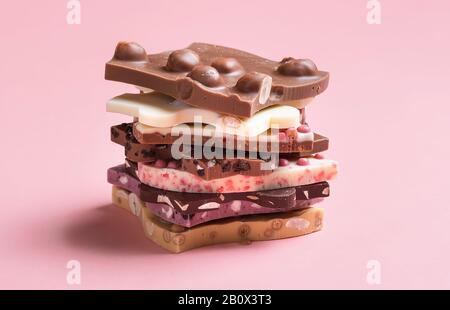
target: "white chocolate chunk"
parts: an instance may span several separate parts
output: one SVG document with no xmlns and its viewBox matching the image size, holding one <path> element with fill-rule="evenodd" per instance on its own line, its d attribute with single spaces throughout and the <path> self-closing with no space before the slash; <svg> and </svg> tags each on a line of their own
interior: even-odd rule
<svg viewBox="0 0 450 310">
<path fill-rule="evenodd" d="M 293 228 L 298 230 L 302 230 L 306 229 L 310 226 L 310 222 L 308 220 L 300 218 L 292 218 L 288 220 L 287 219 L 286 225 L 285 223 L 286 228 Z"/>
<path fill-rule="evenodd" d="M 107 111 L 110 112 L 120 113 L 138 118 L 140 124 L 153 127 L 154 132 L 158 132 L 162 134 L 167 134 L 177 125 L 193 123 L 201 123 L 211 125 L 209 129 L 218 133 L 245 136 L 254 136 L 262 133 L 271 128 L 285 128 L 296 127 L 300 125 L 301 116 L 299 110 L 295 107 L 284 105 L 278 105 L 272 106 L 257 112 L 251 117 L 243 119 L 191 106 L 167 96 L 155 92 L 140 94 L 124 94 L 111 99 L 107 104 Z"/>
<path fill-rule="evenodd" d="M 162 212 L 165 216 L 167 219 L 171 218 L 173 214 L 173 210 L 171 206 L 165 206 L 164 208 L 163 206 L 161 210 Z"/>
<path fill-rule="evenodd" d="M 232 202 L 230 206 L 231 208 L 234 212 L 239 212 L 241 208 L 241 201 L 237 200 L 235 200 L 233 201 Z"/>
<path fill-rule="evenodd" d="M 199 210 L 205 210 L 214 209 L 218 209 L 220 206 L 220 204 L 215 202 L 208 202 L 210 203 L 206 203 L 198 207 Z"/>
<path fill-rule="evenodd" d="M 261 104 L 265 104 L 269 98 L 272 86 L 272 77 L 268 75 L 263 79 L 259 94 L 259 103 Z"/>
<path fill-rule="evenodd" d="M 303 192 L 307 200 L 308 198 L 309 200 L 309 194 L 308 190 L 304 190 Z"/>
<path fill-rule="evenodd" d="M 127 176 L 122 176 L 119 178 L 119 182 L 124 185 L 128 183 L 128 179 Z"/>
</svg>

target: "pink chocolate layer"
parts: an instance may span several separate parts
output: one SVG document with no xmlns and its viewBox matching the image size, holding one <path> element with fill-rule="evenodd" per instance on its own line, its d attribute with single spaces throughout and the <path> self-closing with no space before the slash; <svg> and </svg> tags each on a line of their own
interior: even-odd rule
<svg viewBox="0 0 450 310">
<path fill-rule="evenodd" d="M 191 173 L 169 168 L 159 168 L 143 163 L 138 163 L 138 176 L 141 182 L 153 187 L 167 190 L 183 192 L 211 193 L 220 192 L 218 193 L 241 192 L 258 191 L 297 186 L 331 180 L 337 175 L 337 162 L 327 159 L 319 159 L 310 157 L 299 163 L 291 161 L 285 166 L 279 167 L 268 174 L 257 176 L 236 175 L 224 178 L 211 180 L 205 180 Z"/>
<path fill-rule="evenodd" d="M 192 227 L 207 222 L 218 219 L 254 214 L 274 213 L 283 212 L 287 212 L 295 210 L 307 208 L 323 200 L 323 198 L 315 198 L 315 199 L 296 201 L 295 207 L 291 208 L 282 207 L 270 208 L 263 207 L 253 202 L 236 200 L 228 203 L 221 204 L 219 208 L 212 210 L 207 210 L 203 212 L 195 213 L 187 215 L 182 215 L 170 206 L 166 204 L 156 203 L 146 203 L 146 206 L 155 214 L 166 221 L 186 227 Z"/>
</svg>

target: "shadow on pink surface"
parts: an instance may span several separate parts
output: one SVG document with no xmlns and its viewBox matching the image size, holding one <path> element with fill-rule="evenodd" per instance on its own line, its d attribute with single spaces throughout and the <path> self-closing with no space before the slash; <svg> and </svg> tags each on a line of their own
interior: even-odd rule
<svg viewBox="0 0 450 310">
<path fill-rule="evenodd" d="M 63 234 L 69 246 L 80 247 L 90 251 L 110 253 L 115 252 L 119 254 L 128 253 L 132 254 L 139 253 L 148 255 L 155 254 L 170 254 L 146 238 L 139 222 L 135 217 L 120 209 L 112 204 L 108 204 L 102 206 L 81 211 L 80 214 L 68 220 L 64 228 Z"/>
</svg>

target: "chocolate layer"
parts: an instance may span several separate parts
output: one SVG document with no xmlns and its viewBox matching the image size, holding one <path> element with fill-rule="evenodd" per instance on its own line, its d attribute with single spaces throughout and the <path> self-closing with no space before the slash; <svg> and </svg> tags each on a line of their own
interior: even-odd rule
<svg viewBox="0 0 450 310">
<path fill-rule="evenodd" d="M 193 227 L 208 222 L 221 219 L 233 217 L 246 216 L 257 214 L 261 214 L 287 212 L 297 210 L 304 209 L 312 206 L 317 203 L 321 202 L 324 198 L 315 198 L 307 200 L 297 201 L 295 205 L 286 207 L 263 208 L 251 201 L 241 201 L 237 200 L 230 202 L 218 204 L 216 209 L 208 210 L 186 215 L 182 214 L 168 205 L 159 203 L 145 203 L 146 207 L 150 209 L 152 213 L 158 216 L 165 221 L 185 227 Z"/>
<path fill-rule="evenodd" d="M 318 70 L 315 64 L 310 60 L 287 57 L 278 62 L 269 60 L 246 52 L 221 46 L 202 43 L 193 43 L 188 48 L 179 50 L 147 55 L 146 50 L 136 43 L 128 42 L 121 42 L 117 45 L 113 59 L 106 63 L 105 74 L 105 79 L 133 84 L 160 92 L 201 108 L 242 117 L 250 117 L 256 112 L 266 107 L 283 102 L 313 97 L 324 91 L 328 87 L 329 73 Z"/>
<path fill-rule="evenodd" d="M 165 203 L 181 214 L 186 215 L 205 211 L 217 208 L 219 204 L 222 204 L 235 201 L 248 201 L 256 204 L 262 208 L 294 208 L 298 201 L 328 197 L 329 193 L 329 186 L 327 182 L 323 182 L 306 185 L 293 188 L 287 188 L 276 190 L 240 193 L 227 193 L 223 194 L 217 193 L 188 193 L 168 191 L 147 186 L 143 184 L 133 175 L 127 172 L 125 165 L 121 165 L 108 169 L 108 182 L 126 189 L 133 192 L 141 199 L 145 202 L 154 203 Z"/>
<path fill-rule="evenodd" d="M 113 126 L 111 128 L 111 140 L 116 143 L 125 146 L 125 153 L 126 157 L 133 161 L 142 162 L 148 161 L 148 158 L 160 156 L 161 157 L 167 154 L 165 158 L 170 154 L 170 148 L 163 146 L 173 144 L 181 136 L 164 135 L 156 133 L 152 134 L 143 134 L 137 129 L 135 125 L 130 123 Z M 314 141 L 310 141 L 298 142 L 294 139 L 289 138 L 290 134 L 285 132 L 288 130 L 280 130 L 280 134 L 287 138 L 278 142 L 279 153 L 300 153 L 299 157 L 305 157 L 328 150 L 329 141 L 328 138 L 314 132 Z M 258 144 L 251 144 L 248 140 L 241 144 L 237 142 L 238 137 L 234 137 L 233 145 L 240 150 L 253 151 L 255 145 L 257 150 L 261 150 Z M 197 140 L 201 140 L 203 144 L 208 141 L 211 137 L 203 137 L 198 139 L 192 135 L 191 142 L 193 145 Z M 267 143 L 266 148 L 269 153 L 271 150 L 271 143 Z M 226 146 L 226 141 L 224 138 L 223 145 Z"/>
<path fill-rule="evenodd" d="M 239 174 L 251 176 L 257 176 L 266 174 L 271 172 L 279 165 L 278 156 L 272 156 L 268 153 L 264 154 L 244 152 L 241 154 L 235 151 L 231 153 L 221 149 L 213 154 L 218 154 L 222 158 L 206 159 L 196 159 L 194 150 L 195 146 L 190 146 L 190 158 L 184 158 L 177 160 L 173 159 L 171 152 L 171 145 L 151 145 L 141 144 L 135 140 L 131 132 L 131 124 L 123 124 L 111 127 L 111 140 L 125 147 L 125 155 L 127 159 L 136 162 L 145 162 L 160 168 L 168 168 L 186 171 L 205 180 L 210 180 L 223 178 Z M 281 158 L 288 159 L 294 159 L 308 154 L 302 153 L 291 153 L 289 154 L 281 154 Z M 315 143 L 316 149 L 320 149 L 321 143 Z M 199 149 L 199 154 L 202 154 L 201 146 L 197 146 Z"/>
<path fill-rule="evenodd" d="M 112 199 L 114 204 L 128 211 L 139 218 L 142 223 L 146 236 L 160 246 L 172 252 L 177 253 L 202 246 L 230 242 L 238 242 L 246 244 L 253 241 L 271 240 L 298 236 L 313 232 L 321 229 L 323 221 L 323 209 L 315 207 L 295 211 L 271 214 L 250 215 L 223 219 L 189 228 L 167 222 L 154 215 L 135 194 L 126 190 L 113 186 Z"/>
</svg>

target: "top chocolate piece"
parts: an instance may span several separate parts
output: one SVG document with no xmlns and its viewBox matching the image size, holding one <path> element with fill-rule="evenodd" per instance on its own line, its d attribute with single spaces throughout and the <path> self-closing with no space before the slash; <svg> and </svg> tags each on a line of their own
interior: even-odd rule
<svg viewBox="0 0 450 310">
<path fill-rule="evenodd" d="M 113 59 L 106 63 L 105 79 L 133 84 L 139 86 L 152 89 L 183 101 L 191 105 L 205 109 L 241 117 L 250 117 L 256 112 L 269 106 L 289 101 L 313 97 L 323 92 L 328 87 L 329 73 L 322 71 L 318 71 L 316 66 L 310 59 L 295 59 L 291 57 L 287 57 L 278 62 L 265 59 L 243 51 L 220 46 L 202 43 L 193 43 L 188 48 L 179 50 L 147 55 L 145 49 L 135 42 L 118 42 Z"/>
</svg>

